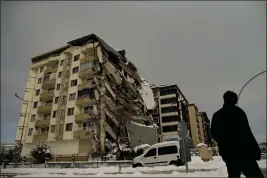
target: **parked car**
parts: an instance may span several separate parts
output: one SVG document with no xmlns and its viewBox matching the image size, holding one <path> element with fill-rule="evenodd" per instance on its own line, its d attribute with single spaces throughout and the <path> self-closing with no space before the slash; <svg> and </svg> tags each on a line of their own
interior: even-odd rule
<svg viewBox="0 0 267 178">
<path fill-rule="evenodd" d="M 173 142 L 168 142 L 158 143 L 153 145 L 141 155 L 133 159 L 133 167 L 154 166 L 159 166 L 174 165 L 179 166 L 184 164 L 181 159 L 180 152 L 180 147 L 179 142 L 175 141 L 171 141 Z"/>
</svg>

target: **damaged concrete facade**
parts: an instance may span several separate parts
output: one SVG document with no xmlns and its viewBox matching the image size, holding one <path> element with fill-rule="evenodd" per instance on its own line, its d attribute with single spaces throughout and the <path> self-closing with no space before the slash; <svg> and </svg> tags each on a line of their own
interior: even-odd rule
<svg viewBox="0 0 267 178">
<path fill-rule="evenodd" d="M 60 48 L 33 58 L 28 81 L 25 88 L 32 88 L 31 92 L 25 92 L 24 100 L 29 101 L 28 109 L 22 104 L 21 113 L 26 113 L 26 117 L 21 116 L 18 125 L 16 137 L 16 142 L 20 141 L 21 133 L 23 147 L 22 152 L 22 156 L 27 156 L 32 148 L 39 142 L 47 142 L 54 154 L 59 157 L 66 157 L 74 153 L 86 159 L 88 154 L 97 153 L 106 153 L 111 150 L 114 143 L 127 145 L 129 147 L 134 147 L 137 143 L 136 138 L 129 139 L 129 126 L 133 123 L 138 123 L 142 125 L 143 130 L 146 126 L 150 131 L 151 144 L 157 139 L 152 137 L 156 137 L 156 128 L 148 125 L 153 125 L 153 120 L 151 115 L 147 112 L 152 103 L 147 104 L 145 94 L 153 92 L 150 88 L 144 89 L 145 81 L 139 75 L 136 67 L 125 56 L 125 50 L 117 51 L 109 46 L 100 38 L 93 34 L 69 42 L 66 46 Z M 23 134 L 21 127 L 24 128 Z"/>
</svg>

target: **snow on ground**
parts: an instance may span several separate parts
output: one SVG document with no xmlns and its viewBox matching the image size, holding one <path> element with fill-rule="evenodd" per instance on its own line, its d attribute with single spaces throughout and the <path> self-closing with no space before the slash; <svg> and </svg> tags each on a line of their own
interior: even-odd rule
<svg viewBox="0 0 267 178">
<path fill-rule="evenodd" d="M 135 168 L 129 167 L 121 168 L 121 172 L 119 174 L 119 168 L 115 166 L 94 168 L 85 168 L 81 169 L 75 168 L 67 168 L 63 169 L 53 168 L 15 168 L 1 169 L 2 173 L 24 173 L 26 177 L 50 177 L 54 176 L 59 177 L 116 177 L 166 177 L 222 177 L 227 176 L 227 171 L 224 163 L 220 157 L 214 157 L 213 156 L 214 160 L 207 162 L 203 162 L 199 157 L 193 156 L 192 158 L 192 162 L 189 163 L 189 173 L 185 173 L 185 166 L 178 167 L 174 166 L 165 166 L 147 167 Z M 266 160 L 258 161 L 260 167 L 266 169 Z M 23 177 L 23 175 L 18 175 L 19 177 Z"/>
</svg>

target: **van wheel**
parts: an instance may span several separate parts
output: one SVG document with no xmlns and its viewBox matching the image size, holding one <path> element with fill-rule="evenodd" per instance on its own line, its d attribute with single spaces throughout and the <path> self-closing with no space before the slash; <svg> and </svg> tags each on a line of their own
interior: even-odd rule
<svg viewBox="0 0 267 178">
<path fill-rule="evenodd" d="M 132 168 L 133 167 L 134 168 L 139 167 L 143 167 L 142 164 L 138 163 L 137 164 L 133 164 Z"/>
<path fill-rule="evenodd" d="M 184 164 L 181 159 L 178 159 L 177 162 L 177 166 L 180 166 L 184 165 Z"/>
<path fill-rule="evenodd" d="M 170 165 L 178 166 L 177 163 L 177 161 L 172 161 L 171 160 Z"/>
</svg>

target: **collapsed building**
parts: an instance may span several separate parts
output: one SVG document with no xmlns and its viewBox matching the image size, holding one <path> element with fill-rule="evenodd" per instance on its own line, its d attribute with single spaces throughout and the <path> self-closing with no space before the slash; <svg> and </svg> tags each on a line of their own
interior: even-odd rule
<svg viewBox="0 0 267 178">
<path fill-rule="evenodd" d="M 26 88 L 33 88 L 32 92 L 25 92 L 24 100 L 31 101 L 28 108 L 22 105 L 21 113 L 31 112 L 30 114 L 20 118 L 16 136 L 16 141 L 23 144 L 22 155 L 27 155 L 36 143 L 45 141 L 51 148 L 54 154 L 58 157 L 65 157 L 72 154 L 82 155 L 86 155 L 96 153 L 106 153 L 113 149 L 114 146 L 132 148 L 139 144 L 146 142 L 153 144 L 157 142 L 157 131 L 151 115 L 148 111 L 154 107 L 153 93 L 147 82 L 141 78 L 135 65 L 125 57 L 125 50 L 116 50 L 111 47 L 96 35 L 93 34 L 71 41 L 65 46 L 33 58 L 28 80 L 26 84 Z M 141 133 L 147 133 L 141 137 L 137 134 L 141 128 Z"/>
</svg>

